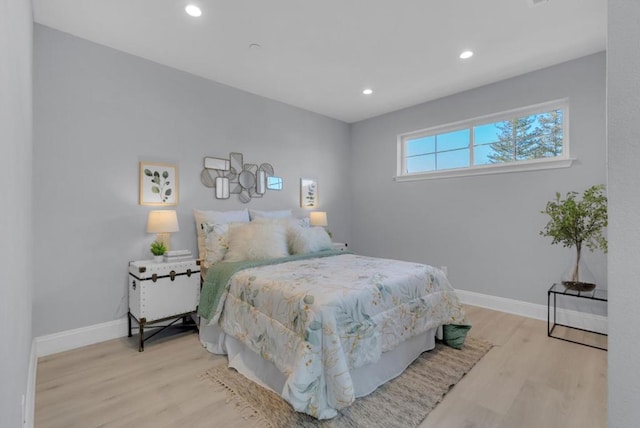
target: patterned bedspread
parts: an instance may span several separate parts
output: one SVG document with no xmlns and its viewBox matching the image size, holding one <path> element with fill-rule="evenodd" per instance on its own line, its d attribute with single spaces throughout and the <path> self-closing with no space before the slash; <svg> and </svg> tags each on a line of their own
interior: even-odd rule
<svg viewBox="0 0 640 428">
<path fill-rule="evenodd" d="M 305 259 L 245 269 L 235 273 L 226 283 L 210 319 L 218 322 L 223 330 L 266 359 L 272 361 L 287 379 L 282 395 L 295 409 L 321 419 L 335 417 L 338 410 L 350 405 L 355 399 L 349 370 L 378 361 L 382 352 L 393 349 L 408 338 L 444 324 L 462 324 L 466 322 L 464 312 L 453 289 L 441 271 L 427 265 L 347 254 L 328 257 Z"/>
</svg>

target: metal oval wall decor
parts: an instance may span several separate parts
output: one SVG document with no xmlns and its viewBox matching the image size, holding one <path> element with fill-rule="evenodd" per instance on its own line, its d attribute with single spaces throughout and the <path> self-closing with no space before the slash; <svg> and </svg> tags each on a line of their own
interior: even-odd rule
<svg viewBox="0 0 640 428">
<path fill-rule="evenodd" d="M 237 194 L 240 201 L 244 203 L 250 202 L 252 198 L 261 198 L 267 190 L 282 190 L 282 177 L 274 177 L 274 170 L 272 165 L 268 163 L 256 164 L 243 164 L 243 153 L 230 153 L 229 159 L 209 157 L 204 157 L 204 168 L 200 175 L 202 184 L 206 187 L 215 189 L 215 198 L 220 199 L 228 199 L 231 194 Z M 278 183 L 276 186 L 271 183 Z"/>
</svg>

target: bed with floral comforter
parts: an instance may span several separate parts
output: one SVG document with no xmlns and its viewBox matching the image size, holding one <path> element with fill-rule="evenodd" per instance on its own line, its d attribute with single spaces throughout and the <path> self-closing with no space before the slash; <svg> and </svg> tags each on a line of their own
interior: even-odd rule
<svg viewBox="0 0 640 428">
<path fill-rule="evenodd" d="M 210 269 L 202 291 L 199 314 L 211 323 L 218 323 L 225 333 L 234 337 L 254 352 L 274 363 L 287 379 L 281 395 L 297 410 L 321 419 L 334 417 L 339 410 L 350 405 L 355 399 L 350 370 L 378 361 L 382 353 L 393 349 L 410 337 L 445 324 L 466 324 L 464 312 L 455 292 L 442 272 L 428 265 L 340 253 L 329 252 L 316 256 L 297 256 L 265 262 L 220 263 Z"/>
</svg>

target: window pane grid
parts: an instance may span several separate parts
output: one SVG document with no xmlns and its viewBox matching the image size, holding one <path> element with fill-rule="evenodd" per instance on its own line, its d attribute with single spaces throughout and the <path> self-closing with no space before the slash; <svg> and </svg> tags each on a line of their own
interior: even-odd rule
<svg viewBox="0 0 640 428">
<path fill-rule="evenodd" d="M 505 163 L 525 161 L 535 159 L 559 157 L 565 155 L 564 114 L 563 108 L 554 108 L 529 114 L 512 116 L 496 121 L 474 123 L 442 133 L 424 134 L 417 137 L 403 137 L 403 158 L 404 174 Z M 418 145 L 422 145 L 422 150 L 418 150 Z"/>
</svg>

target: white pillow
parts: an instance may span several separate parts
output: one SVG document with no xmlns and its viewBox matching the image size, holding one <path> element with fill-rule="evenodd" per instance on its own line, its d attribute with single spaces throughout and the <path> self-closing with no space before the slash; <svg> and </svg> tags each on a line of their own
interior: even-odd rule
<svg viewBox="0 0 640 428">
<path fill-rule="evenodd" d="M 304 218 L 287 217 L 275 218 L 262 217 L 259 217 L 252 219 L 251 223 L 270 223 L 281 224 L 287 226 L 310 227 L 310 220 L 308 217 Z"/>
<path fill-rule="evenodd" d="M 249 210 L 249 215 L 251 220 L 259 218 L 286 218 L 293 217 L 292 210 L 275 210 L 269 211 Z"/>
<path fill-rule="evenodd" d="M 235 222 L 249 222 L 249 214 L 247 209 L 232 211 L 206 211 L 195 209 L 193 211 L 196 225 L 199 256 L 200 259 L 206 259 L 205 233 L 201 225 L 205 223 L 216 224 L 223 224 Z"/>
<path fill-rule="evenodd" d="M 305 217 L 301 218 L 295 218 L 294 220 L 297 225 L 301 227 L 306 227 L 306 228 L 310 227 L 310 218 L 308 217 Z"/>
<path fill-rule="evenodd" d="M 292 254 L 303 254 L 325 250 L 332 249 L 332 241 L 325 229 L 321 227 L 311 227 L 307 228 L 299 227 L 289 228 L 289 244 Z"/>
<path fill-rule="evenodd" d="M 250 223 L 248 224 L 232 224 L 229 228 L 229 248 L 224 257 L 224 261 L 233 262 L 247 260 L 263 260 L 284 257 L 288 256 L 287 239 L 287 228 L 283 225 L 272 223 Z"/>
<path fill-rule="evenodd" d="M 229 246 L 228 235 L 230 224 L 217 224 L 205 223 L 201 225 L 205 235 L 205 245 L 206 253 L 203 264 L 205 268 L 209 268 L 212 265 L 222 260 L 226 254 Z"/>
<path fill-rule="evenodd" d="M 296 229 L 303 227 L 308 228 L 310 227 L 309 218 L 295 218 L 292 217 L 288 218 L 258 218 L 254 219 L 251 223 L 256 224 L 277 224 L 281 225 L 285 227 L 287 232 L 287 242 L 288 250 L 290 254 L 294 254 L 292 247 L 292 238 L 294 237 Z"/>
</svg>

